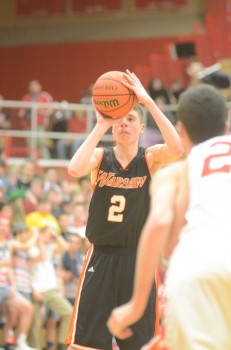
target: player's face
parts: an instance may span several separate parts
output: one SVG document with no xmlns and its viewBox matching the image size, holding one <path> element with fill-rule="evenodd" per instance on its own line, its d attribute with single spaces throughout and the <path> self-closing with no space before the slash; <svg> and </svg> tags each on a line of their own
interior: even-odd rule
<svg viewBox="0 0 231 350">
<path fill-rule="evenodd" d="M 116 142 L 125 142 L 132 143 L 137 142 L 141 133 L 143 132 L 144 128 L 144 124 L 141 123 L 140 118 L 137 112 L 138 111 L 132 110 L 129 114 L 125 115 L 119 122 L 114 125 L 113 124 L 112 133 Z"/>
</svg>

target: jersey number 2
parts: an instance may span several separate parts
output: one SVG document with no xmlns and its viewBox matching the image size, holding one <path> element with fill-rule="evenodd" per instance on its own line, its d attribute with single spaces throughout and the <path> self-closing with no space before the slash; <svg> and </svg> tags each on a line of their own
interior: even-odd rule
<svg viewBox="0 0 231 350">
<path fill-rule="evenodd" d="M 215 168 L 212 169 L 210 165 L 212 160 L 221 157 L 226 157 L 231 155 L 231 144 L 227 142 L 217 142 L 210 146 L 212 147 L 216 146 L 218 144 L 223 144 L 228 146 L 227 149 L 227 151 L 222 153 L 216 154 L 212 154 L 205 159 L 204 165 L 202 173 L 202 176 L 206 176 L 212 173 L 217 172 L 230 172 L 231 166 L 228 164 L 223 164 L 222 166 Z"/>
<path fill-rule="evenodd" d="M 111 199 L 111 204 L 112 204 L 109 209 L 108 216 L 108 221 L 115 222 L 122 222 L 123 220 L 123 216 L 122 212 L 124 211 L 126 201 L 124 196 L 120 195 L 113 195 Z"/>
</svg>

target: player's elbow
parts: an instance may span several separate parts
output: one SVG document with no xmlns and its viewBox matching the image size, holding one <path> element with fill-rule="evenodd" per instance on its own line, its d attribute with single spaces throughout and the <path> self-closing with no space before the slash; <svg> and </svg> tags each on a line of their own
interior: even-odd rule
<svg viewBox="0 0 231 350">
<path fill-rule="evenodd" d="M 168 231 L 171 226 L 172 222 L 172 215 L 170 212 L 164 211 L 166 212 L 159 212 L 155 214 L 157 214 L 153 220 L 153 223 L 155 227 L 156 232 L 161 234 L 166 232 L 167 231 Z"/>
<path fill-rule="evenodd" d="M 68 167 L 68 174 L 72 176 L 73 177 L 81 177 L 82 175 L 78 170 L 78 169 L 74 164 L 70 163 Z"/>
<path fill-rule="evenodd" d="M 179 159 L 182 155 L 183 157 L 184 151 L 184 149 L 182 143 L 180 142 L 181 143 L 177 143 L 171 151 L 171 156 L 176 159 Z"/>
</svg>

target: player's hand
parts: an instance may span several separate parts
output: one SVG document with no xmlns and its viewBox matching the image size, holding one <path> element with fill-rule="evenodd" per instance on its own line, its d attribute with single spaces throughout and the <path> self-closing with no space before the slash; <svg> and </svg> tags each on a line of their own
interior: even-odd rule
<svg viewBox="0 0 231 350">
<path fill-rule="evenodd" d="M 107 322 L 107 326 L 109 330 L 114 336 L 119 338 L 120 339 L 124 339 L 132 336 L 133 334 L 132 330 L 128 327 L 138 320 L 138 316 L 136 315 L 136 311 L 131 302 L 128 303 L 114 309 L 111 314 Z"/>
<path fill-rule="evenodd" d="M 139 103 L 140 103 L 145 105 L 148 100 L 150 100 L 150 96 L 149 95 L 138 78 L 135 74 L 135 73 L 130 72 L 127 68 L 126 73 L 125 72 L 124 75 L 128 81 L 130 83 L 128 83 L 125 81 L 123 81 L 123 84 L 126 86 L 136 94 Z"/>
<path fill-rule="evenodd" d="M 122 118 L 114 118 L 108 117 L 99 112 L 93 104 L 94 109 L 97 121 L 97 124 L 102 125 L 104 126 L 106 130 L 113 126 L 115 124 L 119 122 Z"/>
</svg>

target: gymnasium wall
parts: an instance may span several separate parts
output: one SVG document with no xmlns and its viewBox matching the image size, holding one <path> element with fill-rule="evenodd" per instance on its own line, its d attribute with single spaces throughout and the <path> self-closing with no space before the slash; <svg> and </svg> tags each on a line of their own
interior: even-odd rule
<svg viewBox="0 0 231 350">
<path fill-rule="evenodd" d="M 25 46 L 15 47 L 0 47 L 0 56 L 1 60 L 0 69 L 0 90 L 6 99 L 19 100 L 26 91 L 28 81 L 34 78 L 38 78 L 42 83 L 44 88 L 51 93 L 56 100 L 67 100 L 71 102 L 78 102 L 81 91 L 86 90 L 90 84 L 96 80 L 98 76 L 107 71 L 114 70 L 124 70 L 127 68 L 133 70 L 135 65 L 140 64 L 148 64 L 148 58 L 152 52 L 161 53 L 164 45 L 175 37 L 167 37 L 165 38 L 159 38 L 136 40 L 125 40 L 107 41 L 66 44 Z"/>
<path fill-rule="evenodd" d="M 82 91 L 87 89 L 90 84 L 96 80 L 99 75 L 110 70 L 124 70 L 128 68 L 138 73 L 141 80 L 146 86 L 150 75 L 155 76 L 159 73 L 165 84 L 177 77 L 184 78 L 184 60 L 171 58 L 169 50 L 171 44 L 191 41 L 195 43 L 198 58 L 207 66 L 211 65 L 221 60 L 231 58 L 230 36 L 231 32 L 231 10 L 227 6 L 228 0 L 209 0 L 207 9 L 203 21 L 200 17 L 202 10 L 183 12 L 178 11 L 170 14 L 142 14 L 136 17 L 127 15 L 121 18 L 116 16 L 77 18 L 61 18 L 53 20 L 43 19 L 18 20 L 12 15 L 13 7 L 13 0 L 5 2 L 0 2 L 0 91 L 6 99 L 19 100 L 27 90 L 28 81 L 35 78 L 39 79 L 42 83 L 44 88 L 52 94 L 55 100 L 67 100 L 71 102 L 78 102 Z"/>
</svg>

